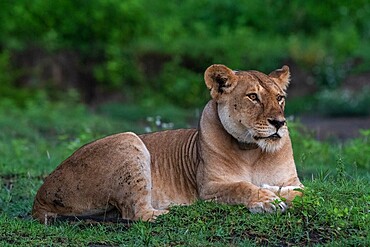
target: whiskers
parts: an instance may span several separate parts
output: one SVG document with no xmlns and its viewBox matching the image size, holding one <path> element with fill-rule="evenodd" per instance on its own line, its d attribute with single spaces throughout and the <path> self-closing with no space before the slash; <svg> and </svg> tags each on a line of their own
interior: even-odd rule
<svg viewBox="0 0 370 247">
<path fill-rule="evenodd" d="M 286 126 L 283 126 L 276 131 L 276 128 L 275 128 L 268 126 L 262 126 L 256 125 L 256 128 L 254 128 L 254 132 L 257 134 L 254 136 L 255 141 L 257 144 L 263 151 L 272 153 L 277 151 L 281 149 L 284 143 L 285 138 L 284 137 L 288 134 L 288 130 Z"/>
</svg>

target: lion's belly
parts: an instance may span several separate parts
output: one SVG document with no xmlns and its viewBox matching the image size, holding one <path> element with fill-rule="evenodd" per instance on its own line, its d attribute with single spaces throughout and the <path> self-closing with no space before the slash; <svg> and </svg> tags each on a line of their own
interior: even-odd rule
<svg viewBox="0 0 370 247">
<path fill-rule="evenodd" d="M 194 129 L 183 129 L 181 130 L 175 130 L 159 132 L 140 136 L 147 147 L 151 156 L 152 202 L 153 207 L 157 209 L 165 209 L 172 205 L 185 205 L 193 203 L 197 197 L 195 177 L 197 162 L 196 155 L 197 157 L 196 147 L 197 131 Z"/>
<path fill-rule="evenodd" d="M 176 205 L 189 205 L 193 203 L 196 199 L 197 198 L 195 194 L 196 192 L 192 195 L 188 193 L 183 193 L 184 191 L 183 190 L 178 193 L 169 193 L 169 191 L 164 191 L 158 188 L 156 189 L 153 188 L 152 193 L 152 204 L 153 208 L 158 209 L 167 209 L 171 206 Z M 174 192 L 176 191 L 171 191 Z"/>
</svg>

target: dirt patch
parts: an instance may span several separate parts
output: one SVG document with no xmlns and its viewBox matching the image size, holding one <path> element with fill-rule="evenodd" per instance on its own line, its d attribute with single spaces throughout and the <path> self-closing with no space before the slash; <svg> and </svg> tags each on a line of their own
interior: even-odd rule
<svg viewBox="0 0 370 247">
<path fill-rule="evenodd" d="M 359 130 L 364 129 L 370 129 L 370 116 L 364 117 L 347 117 L 331 118 L 316 116 L 304 116 L 300 118 L 301 123 L 306 127 L 308 131 L 312 132 L 315 138 L 319 140 L 333 140 L 345 141 L 349 139 L 355 138 L 360 136 Z"/>
</svg>

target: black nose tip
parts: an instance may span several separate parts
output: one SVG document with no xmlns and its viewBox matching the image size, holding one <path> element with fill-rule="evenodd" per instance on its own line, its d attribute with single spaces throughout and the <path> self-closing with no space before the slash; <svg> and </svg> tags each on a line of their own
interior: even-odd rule
<svg viewBox="0 0 370 247">
<path fill-rule="evenodd" d="M 283 121 L 275 119 L 268 119 L 268 122 L 275 127 L 276 127 L 277 130 L 283 126 L 284 126 L 286 122 L 284 119 Z"/>
</svg>

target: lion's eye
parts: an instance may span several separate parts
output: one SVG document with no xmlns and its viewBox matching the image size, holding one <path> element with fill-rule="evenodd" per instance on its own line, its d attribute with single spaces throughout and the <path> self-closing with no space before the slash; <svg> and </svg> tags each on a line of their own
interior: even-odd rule
<svg viewBox="0 0 370 247">
<path fill-rule="evenodd" d="M 285 100 L 285 96 L 283 96 L 279 95 L 278 97 L 277 95 L 277 99 L 279 102 L 283 100 L 284 98 Z"/>
<path fill-rule="evenodd" d="M 248 96 L 251 100 L 255 101 L 258 101 L 258 97 L 256 93 L 249 93 L 251 94 L 247 94 L 247 98 Z"/>
</svg>

